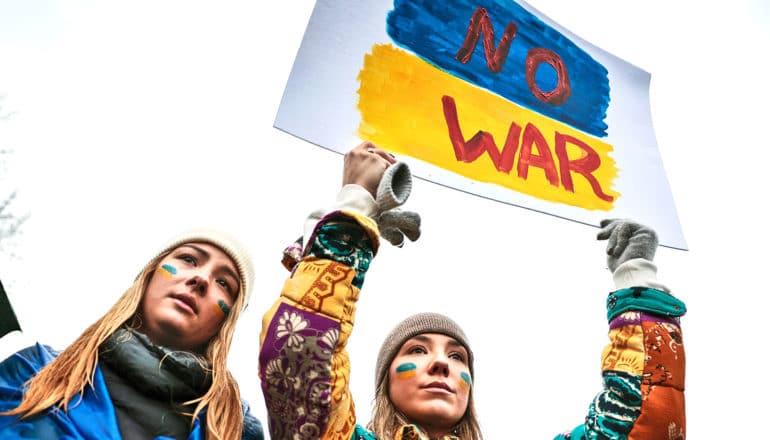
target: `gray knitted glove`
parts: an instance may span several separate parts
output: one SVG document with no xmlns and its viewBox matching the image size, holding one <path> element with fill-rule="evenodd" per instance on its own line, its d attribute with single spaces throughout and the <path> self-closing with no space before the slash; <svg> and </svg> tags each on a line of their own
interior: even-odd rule
<svg viewBox="0 0 770 440">
<path fill-rule="evenodd" d="M 412 241 L 416 241 L 420 237 L 421 231 L 420 232 L 421 219 L 418 213 L 408 211 L 404 211 L 396 209 L 384 212 L 376 219 L 381 236 L 395 246 L 402 247 L 404 243 L 404 235 Z"/>
<path fill-rule="evenodd" d="M 614 273 L 618 266 L 631 259 L 640 258 L 653 261 L 658 244 L 657 234 L 653 229 L 629 219 L 606 219 L 601 221 L 600 225 L 602 229 L 597 235 L 597 240 L 608 240 L 607 247 L 607 260 L 608 268 Z"/>
<path fill-rule="evenodd" d="M 389 167 L 384 173 L 377 190 L 376 202 L 381 214 L 375 217 L 381 237 L 397 247 L 402 247 L 404 243 L 404 236 L 415 242 L 419 238 L 421 221 L 419 214 L 409 211 L 404 211 L 397 208 L 406 202 L 410 194 L 412 186 L 412 175 L 406 163 L 398 162 Z"/>
</svg>

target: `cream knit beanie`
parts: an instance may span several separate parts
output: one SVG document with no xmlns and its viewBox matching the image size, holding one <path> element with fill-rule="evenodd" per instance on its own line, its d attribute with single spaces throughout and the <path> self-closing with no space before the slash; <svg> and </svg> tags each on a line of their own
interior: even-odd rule
<svg viewBox="0 0 770 440">
<path fill-rule="evenodd" d="M 245 296 L 244 301 L 244 309 L 248 304 L 254 281 L 254 270 L 252 261 L 249 253 L 245 247 L 237 240 L 226 232 L 218 229 L 206 228 L 186 231 L 174 238 L 163 247 L 156 255 L 169 251 L 185 243 L 198 242 L 209 243 L 218 247 L 223 251 L 234 261 L 241 279 L 242 291 Z"/>
<path fill-rule="evenodd" d="M 469 357 L 468 362 L 471 376 L 473 376 L 473 354 L 465 334 L 458 324 L 448 317 L 437 313 L 424 312 L 410 316 L 397 325 L 385 339 L 380 349 L 377 360 L 375 372 L 375 390 L 378 391 L 386 376 L 390 365 L 397 352 L 406 341 L 415 336 L 427 333 L 437 333 L 452 337 L 465 347 Z"/>
</svg>

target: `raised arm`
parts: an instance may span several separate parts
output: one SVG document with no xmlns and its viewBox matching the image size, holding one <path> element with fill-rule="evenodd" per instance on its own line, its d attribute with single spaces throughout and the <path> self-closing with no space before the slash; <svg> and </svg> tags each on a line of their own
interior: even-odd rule
<svg viewBox="0 0 770 440">
<path fill-rule="evenodd" d="M 613 275 L 617 290 L 609 294 L 606 302 L 610 341 L 603 351 L 602 364 L 603 389 L 591 402 L 584 423 L 570 432 L 558 435 L 555 439 L 581 440 L 586 439 L 685 440 L 685 402 L 684 397 L 685 355 L 679 319 L 686 311 L 684 303 L 671 295 L 668 289 L 657 281 L 653 260 L 658 243 L 657 236 L 654 230 L 630 220 L 603 220 L 597 239 L 607 240 L 607 264 Z"/>
<path fill-rule="evenodd" d="M 345 155 L 343 186 L 332 209 L 314 212 L 305 224 L 305 236 L 283 262 L 292 270 L 280 296 L 263 318 L 259 372 L 268 414 L 271 438 L 336 439 L 349 440 L 355 428 L 356 417 L 349 387 L 350 364 L 345 347 L 354 323 L 355 305 L 367 271 L 379 245 L 378 227 L 375 221 L 382 209 L 376 201 L 378 187 L 383 174 L 395 161 L 388 153 L 367 142 L 353 149 Z M 398 199 L 390 208 L 404 202 Z"/>
</svg>

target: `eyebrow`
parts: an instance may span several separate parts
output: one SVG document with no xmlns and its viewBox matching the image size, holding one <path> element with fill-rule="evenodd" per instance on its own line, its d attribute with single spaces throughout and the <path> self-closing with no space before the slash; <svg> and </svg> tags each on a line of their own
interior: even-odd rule
<svg viewBox="0 0 770 440">
<path fill-rule="evenodd" d="M 464 345 L 452 337 L 447 335 L 444 335 L 449 337 L 448 345 L 459 348 L 465 349 Z M 422 342 L 432 342 L 431 338 L 423 334 L 419 334 L 409 339 L 412 340 L 416 340 Z"/>
<path fill-rule="evenodd" d="M 202 255 L 205 259 L 210 259 L 211 257 L 210 253 L 202 248 L 193 244 L 185 243 L 179 247 L 188 247 L 193 249 Z M 239 276 L 231 269 L 229 265 L 224 265 L 223 268 L 226 274 L 233 278 L 238 284 L 238 289 L 240 289 L 241 281 Z"/>
</svg>

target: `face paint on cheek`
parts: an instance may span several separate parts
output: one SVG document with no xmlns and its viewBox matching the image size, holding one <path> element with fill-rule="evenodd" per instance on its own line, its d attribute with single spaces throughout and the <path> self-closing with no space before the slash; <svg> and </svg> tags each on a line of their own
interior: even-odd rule
<svg viewBox="0 0 770 440">
<path fill-rule="evenodd" d="M 410 379 L 416 376 L 416 365 L 413 363 L 405 363 L 400 365 L 396 369 L 396 377 L 403 380 Z"/>
<path fill-rule="evenodd" d="M 167 278 L 170 278 L 177 273 L 177 269 L 175 267 L 168 264 L 164 264 L 159 268 L 158 267 L 157 272 Z"/>
<path fill-rule="evenodd" d="M 220 299 L 217 304 L 213 306 L 215 312 L 220 318 L 224 320 L 229 314 L 231 309 L 230 308 L 224 301 Z"/>
<path fill-rule="evenodd" d="M 461 379 L 460 386 L 466 391 L 470 390 L 471 385 L 471 378 L 467 372 L 461 372 L 460 376 L 462 380 Z"/>
</svg>

